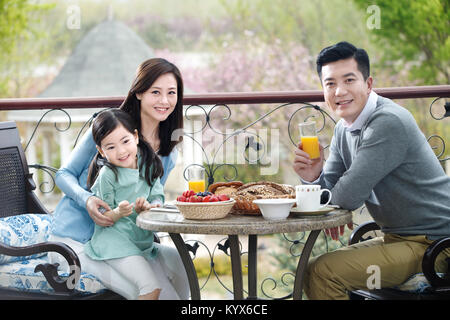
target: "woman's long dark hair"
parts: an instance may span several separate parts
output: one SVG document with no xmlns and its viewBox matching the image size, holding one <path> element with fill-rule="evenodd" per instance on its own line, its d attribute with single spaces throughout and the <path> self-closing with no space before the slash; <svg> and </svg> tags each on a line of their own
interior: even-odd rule
<svg viewBox="0 0 450 320">
<path fill-rule="evenodd" d="M 134 80 L 126 98 L 119 108 L 131 115 L 136 122 L 138 127 L 138 131 L 141 132 L 141 101 L 137 98 L 136 94 L 141 94 L 147 91 L 158 78 L 163 74 L 172 73 L 176 79 L 177 85 L 177 102 L 174 110 L 165 121 L 160 122 L 159 127 L 159 133 L 160 145 L 158 154 L 162 156 L 168 156 L 178 142 L 182 142 L 182 136 L 178 134 L 172 142 L 172 134 L 175 130 L 183 128 L 183 92 L 184 90 L 182 77 L 178 68 L 173 64 L 162 58 L 153 58 L 143 62 L 138 68 Z"/>
<path fill-rule="evenodd" d="M 93 122 L 92 129 L 93 139 L 97 146 L 101 147 L 101 141 L 121 124 L 127 131 L 133 134 L 137 128 L 137 124 L 130 115 L 123 111 L 118 109 L 108 109 L 99 113 Z M 161 160 L 156 154 L 148 143 L 143 138 L 138 129 L 138 138 L 139 136 L 138 148 L 141 158 L 139 169 L 141 173 L 145 167 L 145 175 L 144 177 L 149 186 L 152 186 L 152 182 L 157 178 L 162 176 L 163 172 L 163 168 Z M 94 183 L 102 166 L 105 165 L 112 169 L 115 172 L 117 180 L 117 170 L 115 166 L 110 163 L 97 152 L 90 165 L 88 174 L 87 183 L 88 188 L 90 189 Z"/>
</svg>

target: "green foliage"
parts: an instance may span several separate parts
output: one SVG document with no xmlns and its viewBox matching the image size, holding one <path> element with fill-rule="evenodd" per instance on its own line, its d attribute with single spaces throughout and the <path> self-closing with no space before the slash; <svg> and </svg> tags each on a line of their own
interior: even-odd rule
<svg viewBox="0 0 450 320">
<path fill-rule="evenodd" d="M 372 4 L 378 6 L 380 17 L 380 24 L 378 28 L 371 29 L 370 33 L 380 48 L 383 48 L 383 61 L 393 69 L 399 71 L 406 66 L 410 66 L 410 77 L 422 84 L 448 84 L 450 80 L 450 40 L 449 36 L 450 28 L 450 2 L 446 0 L 398 0 L 394 1 L 388 0 L 353 0 L 364 12 Z"/>
<path fill-rule="evenodd" d="M 51 9 L 53 5 L 47 4 L 38 4 L 30 0 L 0 0 L 0 96 L 8 96 L 10 93 L 11 82 L 20 82 L 21 75 L 31 59 L 36 58 L 36 49 L 33 44 L 45 37 L 45 32 L 37 26 L 44 13 Z"/>
<path fill-rule="evenodd" d="M 303 247 L 306 242 L 309 232 L 300 232 L 296 233 L 292 233 L 283 235 L 278 233 L 276 236 L 278 247 L 276 251 L 271 252 L 271 256 L 274 257 L 277 268 L 281 270 L 286 270 L 295 273 L 298 264 L 298 260 L 303 249 Z M 315 243 L 310 258 L 319 256 L 325 253 L 334 251 L 346 245 L 352 230 L 346 229 L 343 236 L 340 237 L 340 241 L 334 241 L 329 236 L 325 236 L 325 232 L 321 232 Z"/>
<path fill-rule="evenodd" d="M 29 4 L 29 0 L 19 0 L 15 1 L 11 0 L 0 0 L 0 43 L 1 53 L 4 54 L 10 53 L 15 43 L 17 37 L 21 35 L 27 35 L 28 31 L 27 28 L 29 23 L 28 18 L 30 12 L 34 9 L 34 5 Z"/>
<path fill-rule="evenodd" d="M 224 254 L 222 255 L 214 256 L 214 271 L 218 276 L 223 275 L 232 275 L 230 257 Z M 193 261 L 197 274 L 198 278 L 202 278 L 210 275 L 211 269 L 211 259 L 208 257 L 196 257 Z M 247 256 L 241 256 L 242 268 L 242 274 L 244 275 L 248 274 L 248 269 L 246 266 L 248 262 L 247 260 Z"/>
</svg>

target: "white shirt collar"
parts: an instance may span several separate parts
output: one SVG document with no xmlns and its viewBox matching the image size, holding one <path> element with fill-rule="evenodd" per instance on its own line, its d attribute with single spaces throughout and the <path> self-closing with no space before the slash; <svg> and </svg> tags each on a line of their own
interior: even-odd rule
<svg viewBox="0 0 450 320">
<path fill-rule="evenodd" d="M 353 123 L 349 124 L 344 120 L 343 121 L 343 125 L 346 129 L 346 130 L 351 132 L 357 130 L 361 130 L 363 126 L 366 121 L 375 110 L 377 102 L 378 96 L 372 89 L 365 106 L 361 112 Z"/>
</svg>

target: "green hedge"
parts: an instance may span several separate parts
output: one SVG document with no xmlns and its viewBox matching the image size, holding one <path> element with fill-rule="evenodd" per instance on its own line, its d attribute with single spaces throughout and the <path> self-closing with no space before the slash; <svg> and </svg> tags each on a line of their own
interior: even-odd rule
<svg viewBox="0 0 450 320">
<path fill-rule="evenodd" d="M 225 255 L 214 256 L 214 269 L 217 275 L 232 275 L 231 270 L 231 261 L 229 256 Z M 210 274 L 211 268 L 211 259 L 208 257 L 196 257 L 193 261 L 197 274 L 198 278 L 206 277 Z M 242 272 L 244 275 L 248 273 L 248 267 L 247 269 L 248 260 L 247 256 L 241 256 Z"/>
</svg>

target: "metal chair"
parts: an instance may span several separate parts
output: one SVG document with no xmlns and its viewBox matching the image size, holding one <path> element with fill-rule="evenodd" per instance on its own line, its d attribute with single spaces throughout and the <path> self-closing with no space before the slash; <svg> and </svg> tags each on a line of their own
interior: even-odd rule
<svg viewBox="0 0 450 320">
<path fill-rule="evenodd" d="M 0 122 L 0 218 L 30 213 L 35 214 L 50 214 L 34 193 L 36 186 L 29 171 L 27 162 L 20 141 L 18 130 L 14 122 Z M 69 266 L 75 266 L 71 271 L 68 277 L 59 277 L 57 270 L 58 264 L 40 264 L 35 268 L 35 272 L 42 272 L 45 278 L 53 289 L 55 293 L 27 292 L 0 287 L 0 299 L 84 299 L 124 299 L 120 295 L 106 289 L 98 293 L 88 294 L 79 292 L 74 288 L 79 279 L 82 266 L 75 252 L 67 244 L 56 242 L 44 242 L 23 247 L 14 247 L 0 242 L 0 255 L 15 256 L 27 256 L 38 253 L 57 252 L 67 260 Z"/>
<path fill-rule="evenodd" d="M 356 290 L 349 293 L 350 299 L 355 300 L 450 300 L 450 258 L 445 259 L 449 267 L 442 278 L 436 272 L 434 267 L 436 259 L 441 252 L 446 248 L 450 248 L 450 237 L 444 237 L 433 242 L 426 250 L 422 262 L 422 270 L 425 277 L 431 286 L 424 292 L 419 293 L 404 291 L 394 288 L 388 288 L 369 290 Z M 369 234 L 381 228 L 374 222 L 367 222 L 355 229 L 351 235 L 349 241 L 350 245 L 373 238 Z"/>
</svg>

